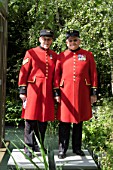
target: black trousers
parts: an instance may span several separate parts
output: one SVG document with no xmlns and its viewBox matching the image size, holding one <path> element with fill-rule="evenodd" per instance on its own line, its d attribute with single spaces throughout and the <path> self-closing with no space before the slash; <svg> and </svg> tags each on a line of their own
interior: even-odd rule
<svg viewBox="0 0 113 170">
<path fill-rule="evenodd" d="M 60 121 L 59 128 L 59 151 L 63 151 L 65 154 L 67 150 L 69 145 L 70 131 L 71 127 L 71 123 L 61 122 Z M 73 151 L 79 149 L 81 149 L 82 141 L 82 128 L 83 122 L 81 122 L 77 124 L 73 123 L 72 134 L 72 149 Z"/>
<path fill-rule="evenodd" d="M 36 138 L 37 137 L 39 141 L 42 145 L 44 148 L 44 142 L 45 134 L 47 127 L 47 122 L 42 122 L 35 120 L 25 120 L 24 136 L 24 140 L 25 144 L 26 144 L 33 150 L 35 150 L 38 146 L 39 148 L 37 141 L 36 143 Z M 26 146 L 25 149 L 26 153 L 28 149 L 27 148 Z M 36 135 L 36 137 L 34 136 Z"/>
</svg>

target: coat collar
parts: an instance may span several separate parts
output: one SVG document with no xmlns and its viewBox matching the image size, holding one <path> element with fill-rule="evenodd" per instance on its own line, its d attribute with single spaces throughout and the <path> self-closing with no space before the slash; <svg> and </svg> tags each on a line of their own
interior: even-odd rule
<svg viewBox="0 0 113 170">
<path fill-rule="evenodd" d="M 72 52 L 76 52 L 81 49 L 80 48 L 79 46 L 76 50 L 67 49 L 70 50 Z"/>
</svg>

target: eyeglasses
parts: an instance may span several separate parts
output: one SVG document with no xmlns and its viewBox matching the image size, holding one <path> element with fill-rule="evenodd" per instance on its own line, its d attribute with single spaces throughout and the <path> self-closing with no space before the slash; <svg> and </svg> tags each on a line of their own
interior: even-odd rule
<svg viewBox="0 0 113 170">
<path fill-rule="evenodd" d="M 72 40 L 67 40 L 70 42 L 77 42 L 78 40 L 79 39 L 76 39 Z"/>
</svg>

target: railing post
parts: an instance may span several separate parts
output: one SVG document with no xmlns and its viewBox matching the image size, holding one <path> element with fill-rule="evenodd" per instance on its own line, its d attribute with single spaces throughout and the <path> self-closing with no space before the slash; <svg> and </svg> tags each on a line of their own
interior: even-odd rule
<svg viewBox="0 0 113 170">
<path fill-rule="evenodd" d="M 2 139 L 6 138 L 5 137 L 5 111 L 6 95 L 6 75 L 7 59 L 7 6 L 4 5 L 7 5 L 7 0 L 1 1 L 3 0 L 0 0 L 0 149 L 2 146 Z"/>
</svg>

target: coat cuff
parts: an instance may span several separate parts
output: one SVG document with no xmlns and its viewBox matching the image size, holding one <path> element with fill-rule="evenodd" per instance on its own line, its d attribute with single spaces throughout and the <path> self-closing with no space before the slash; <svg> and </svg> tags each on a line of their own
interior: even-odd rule
<svg viewBox="0 0 113 170">
<path fill-rule="evenodd" d="M 61 89 L 57 88 L 52 89 L 54 90 L 54 97 L 60 96 L 60 90 Z"/>
<path fill-rule="evenodd" d="M 96 87 L 92 87 L 91 90 L 91 97 L 93 95 L 97 95 L 98 93 L 98 92 Z"/>
<path fill-rule="evenodd" d="M 19 94 L 27 94 L 27 86 L 20 86 L 19 89 Z"/>
</svg>

